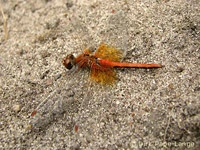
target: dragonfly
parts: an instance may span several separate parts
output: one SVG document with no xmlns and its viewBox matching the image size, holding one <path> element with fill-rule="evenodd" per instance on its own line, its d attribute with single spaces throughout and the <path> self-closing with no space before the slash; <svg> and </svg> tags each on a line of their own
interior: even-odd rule
<svg viewBox="0 0 200 150">
<path fill-rule="evenodd" d="M 80 39 L 78 45 L 84 45 L 93 47 L 98 44 L 92 39 L 102 42 L 96 50 L 95 52 L 92 52 L 90 48 L 85 48 L 83 52 L 76 56 L 72 54 L 67 55 L 66 57 L 62 59 L 62 63 L 67 69 L 72 71 L 73 67 L 77 71 L 81 69 L 88 69 L 92 80 L 98 83 L 112 85 L 116 80 L 116 75 L 115 68 L 160 68 L 163 66 L 159 64 L 144 64 L 125 62 L 121 62 L 124 55 L 123 49 L 128 49 L 127 45 L 128 35 L 127 29 L 129 24 L 126 18 L 126 13 L 122 11 L 112 14 L 107 18 L 103 24 L 106 25 L 104 30 L 103 28 L 95 34 L 90 34 L 90 30 L 78 18 L 74 16 L 70 18 L 69 26 L 65 24 L 66 28 L 70 29 L 69 35 L 68 33 L 70 39 Z M 59 82 L 55 84 L 58 86 L 55 90 L 53 89 L 45 95 L 41 102 L 37 107 L 31 114 L 32 118 L 30 123 L 33 129 L 46 127 L 50 123 L 56 118 L 60 115 L 67 110 L 70 110 L 71 106 L 77 106 L 72 103 L 78 102 L 77 99 L 82 98 L 79 110 L 86 107 L 84 103 L 92 96 L 94 96 L 91 86 L 79 86 L 80 81 L 75 79 L 76 78 L 72 78 L 68 81 L 66 89 L 67 90 L 61 91 L 64 94 L 60 94 L 57 90 L 59 86 L 62 87 L 66 86 L 65 82 Z M 95 90 L 98 88 L 98 97 L 104 98 L 107 93 L 104 89 L 104 87 L 98 86 Z M 80 87 L 77 89 L 84 89 L 84 92 L 77 92 L 73 95 L 70 89 L 74 89 L 74 87 Z M 79 127 L 77 122 L 74 128 L 75 132 L 78 132 Z M 78 34 L 74 34 L 71 31 L 78 31 Z M 82 80 L 82 83 L 85 84 L 87 80 Z M 105 96 L 102 92 L 106 92 Z M 67 97 L 62 97 L 64 95 Z M 108 93 L 111 94 L 111 92 Z"/>
<path fill-rule="evenodd" d="M 81 54 L 76 57 L 72 54 L 67 55 L 64 59 L 63 57 L 62 63 L 68 70 L 72 69 L 74 66 L 78 66 L 78 69 L 87 68 L 90 70 L 90 77 L 95 81 L 102 84 L 111 84 L 115 82 L 116 78 L 116 73 L 113 68 L 144 68 L 148 69 L 157 68 L 161 68 L 162 66 L 163 65 L 151 63 L 153 64 L 136 63 L 124 62 L 120 62 L 120 61 L 122 57 L 122 52 L 114 47 L 108 45 L 104 43 L 101 43 L 97 50 L 93 53 L 89 49 L 85 49 L 82 54 Z"/>
</svg>

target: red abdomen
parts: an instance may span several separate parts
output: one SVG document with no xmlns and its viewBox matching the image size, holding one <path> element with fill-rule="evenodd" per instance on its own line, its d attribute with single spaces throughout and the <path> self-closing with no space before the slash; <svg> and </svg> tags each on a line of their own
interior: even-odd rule
<svg viewBox="0 0 200 150">
<path fill-rule="evenodd" d="M 163 65 L 157 64 L 144 64 L 134 63 L 118 62 L 114 62 L 107 60 L 100 59 L 99 62 L 99 64 L 103 67 L 111 68 L 115 67 L 120 68 L 161 68 L 162 66 Z"/>
</svg>

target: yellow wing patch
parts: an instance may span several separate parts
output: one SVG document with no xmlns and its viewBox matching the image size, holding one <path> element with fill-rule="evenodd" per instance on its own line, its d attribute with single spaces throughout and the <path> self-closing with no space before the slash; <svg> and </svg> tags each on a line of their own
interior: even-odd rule
<svg viewBox="0 0 200 150">
<path fill-rule="evenodd" d="M 114 47 L 106 45 L 107 44 L 101 43 L 100 45 L 94 54 L 96 57 L 107 60 L 118 62 L 121 60 L 122 56 L 122 52 Z"/>
<path fill-rule="evenodd" d="M 95 69 L 91 70 L 90 75 L 91 79 L 97 82 L 98 83 L 102 84 L 106 85 L 105 84 L 109 85 L 110 83 L 110 85 L 114 83 L 116 79 L 116 73 L 113 69 L 109 68 L 110 69 L 103 70 Z"/>
</svg>

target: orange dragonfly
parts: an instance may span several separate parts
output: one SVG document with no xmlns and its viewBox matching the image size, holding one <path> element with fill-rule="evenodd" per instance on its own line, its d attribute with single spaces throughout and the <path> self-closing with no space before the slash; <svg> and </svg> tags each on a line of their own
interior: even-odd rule
<svg viewBox="0 0 200 150">
<path fill-rule="evenodd" d="M 115 82 L 116 76 L 116 74 L 113 68 L 160 68 L 163 66 L 159 64 L 143 64 L 137 63 L 119 62 L 122 57 L 122 52 L 119 50 L 111 46 L 106 45 L 103 42 L 93 54 L 89 49 L 84 50 L 82 54 L 81 54 L 76 57 L 72 54 L 67 55 L 63 60 L 62 62 L 65 67 L 70 70 L 73 66 L 77 65 L 79 69 L 82 68 L 86 68 L 90 69 L 90 77 L 95 81 L 99 83 L 106 84 L 111 84 Z"/>
</svg>

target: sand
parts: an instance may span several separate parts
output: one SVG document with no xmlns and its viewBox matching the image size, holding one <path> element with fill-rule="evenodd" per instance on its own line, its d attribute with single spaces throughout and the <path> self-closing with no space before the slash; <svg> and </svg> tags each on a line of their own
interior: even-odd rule
<svg viewBox="0 0 200 150">
<path fill-rule="evenodd" d="M 194 0 L 145 0 L 117 1 L 113 2 L 108 0 L 100 1 L 78 0 L 80 1 L 39 0 L 25 1 L 20 0 L 16 1 L 1 1 L 1 7 L 5 16 L 0 18 L 0 119 L 0 149 L 198 149 L 200 145 L 200 57 L 200 0 Z M 101 42 L 114 46 L 121 50 L 124 54 L 123 61 L 143 63 L 159 63 L 165 67 L 158 69 L 116 69 L 117 79 L 115 84 L 111 86 L 105 86 L 99 85 L 90 80 L 88 71 L 67 70 L 62 64 L 62 58 L 71 53 L 79 54 L 86 48 L 96 49 Z M 36 116 L 30 115 L 37 108 Z"/>
</svg>

